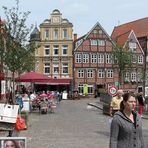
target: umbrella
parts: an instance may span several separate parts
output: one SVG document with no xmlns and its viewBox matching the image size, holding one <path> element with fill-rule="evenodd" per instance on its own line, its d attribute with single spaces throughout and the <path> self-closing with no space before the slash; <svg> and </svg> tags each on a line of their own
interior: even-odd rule
<svg viewBox="0 0 148 148">
<path fill-rule="evenodd" d="M 48 95 L 44 93 L 40 94 L 40 97 L 47 97 Z"/>
<path fill-rule="evenodd" d="M 14 80 L 17 82 L 40 82 L 45 81 L 49 79 L 49 77 L 39 73 L 33 72 L 28 72 L 26 73 L 21 75 Z"/>
</svg>

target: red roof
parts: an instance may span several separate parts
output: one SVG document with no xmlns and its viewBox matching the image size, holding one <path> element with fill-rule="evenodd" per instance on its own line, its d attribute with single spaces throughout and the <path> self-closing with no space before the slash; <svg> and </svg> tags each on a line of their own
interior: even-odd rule
<svg viewBox="0 0 148 148">
<path fill-rule="evenodd" d="M 111 36 L 112 36 L 113 39 L 116 39 L 116 37 L 121 35 L 130 30 L 133 30 L 137 37 L 141 37 L 148 36 L 148 17 L 144 18 L 130 22 L 119 26 L 114 27 L 114 29 Z"/>
</svg>

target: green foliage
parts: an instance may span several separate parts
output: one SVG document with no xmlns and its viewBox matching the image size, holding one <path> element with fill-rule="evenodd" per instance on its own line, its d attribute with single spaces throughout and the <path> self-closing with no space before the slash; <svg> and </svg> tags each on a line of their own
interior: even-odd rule
<svg viewBox="0 0 148 148">
<path fill-rule="evenodd" d="M 113 49 L 113 58 L 114 64 L 112 65 L 118 67 L 119 73 L 119 77 L 121 83 L 121 81 L 122 77 L 125 72 L 127 69 L 131 69 L 132 65 L 132 52 L 127 48 L 125 48 L 117 46 L 117 47 Z"/>
<path fill-rule="evenodd" d="M 33 69 L 34 60 L 33 55 L 33 51 L 35 47 L 34 47 L 33 43 L 31 44 L 28 42 L 30 33 L 32 28 L 30 26 L 30 30 L 26 25 L 26 21 L 30 13 L 29 11 L 25 12 L 20 12 L 19 9 L 19 0 L 16 0 L 16 7 L 12 7 L 11 9 L 6 8 L 8 7 L 3 6 L 4 12 L 5 12 L 6 20 L 5 27 L 6 25 L 6 30 L 5 45 L 3 45 L 5 50 L 4 51 L 4 52 L 0 55 L 4 57 L 3 60 L 8 69 L 12 72 L 18 72 L 18 73 L 31 70 Z"/>
</svg>

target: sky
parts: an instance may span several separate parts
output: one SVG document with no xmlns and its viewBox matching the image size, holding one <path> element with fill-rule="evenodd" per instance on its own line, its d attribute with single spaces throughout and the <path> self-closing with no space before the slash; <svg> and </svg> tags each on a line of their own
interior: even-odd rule
<svg viewBox="0 0 148 148">
<path fill-rule="evenodd" d="M 50 15 L 54 9 L 58 9 L 62 14 L 62 18 L 65 18 L 69 20 L 73 25 L 73 33 L 77 33 L 79 38 L 85 34 L 92 29 L 93 26 L 98 22 L 99 22 L 106 32 L 107 32 L 110 36 L 112 32 L 114 27 L 119 25 L 139 19 L 146 17 L 148 17 L 148 0 L 19 0 L 19 11 L 24 12 L 30 11 L 29 17 L 27 19 L 26 23 L 29 28 L 32 24 L 37 24 L 38 27 L 45 19 L 50 19 Z M 7 8 L 11 8 L 17 5 L 15 0 L 0 0 L 0 15 L 2 19 L 5 18 L 4 11 L 1 6 L 6 6 Z"/>
</svg>

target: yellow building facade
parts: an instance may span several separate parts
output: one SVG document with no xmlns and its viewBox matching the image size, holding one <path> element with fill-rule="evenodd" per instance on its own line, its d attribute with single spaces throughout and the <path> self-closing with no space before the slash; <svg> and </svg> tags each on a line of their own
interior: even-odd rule
<svg viewBox="0 0 148 148">
<path fill-rule="evenodd" d="M 63 19 L 61 14 L 59 10 L 55 9 L 51 14 L 49 19 L 44 20 L 44 22 L 40 24 L 39 29 L 38 31 L 37 27 L 36 27 L 31 36 L 31 40 L 35 40 L 36 42 L 39 46 L 39 48 L 35 49 L 35 71 L 43 74 L 53 78 L 72 78 L 73 56 L 72 57 L 73 49 L 73 41 L 72 37 L 73 31 L 73 24 L 68 21 L 67 19 Z"/>
</svg>

